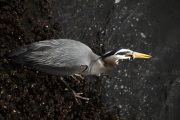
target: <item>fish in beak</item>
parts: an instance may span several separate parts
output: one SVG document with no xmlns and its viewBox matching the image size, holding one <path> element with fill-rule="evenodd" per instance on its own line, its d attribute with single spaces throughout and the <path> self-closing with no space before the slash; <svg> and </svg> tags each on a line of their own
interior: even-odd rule
<svg viewBox="0 0 180 120">
<path fill-rule="evenodd" d="M 148 59 L 146 58 L 151 58 L 151 56 L 150 55 L 137 52 L 129 52 L 131 53 L 127 53 L 125 56 L 125 57 L 134 58 L 132 59 L 139 58 L 143 58 Z"/>
</svg>

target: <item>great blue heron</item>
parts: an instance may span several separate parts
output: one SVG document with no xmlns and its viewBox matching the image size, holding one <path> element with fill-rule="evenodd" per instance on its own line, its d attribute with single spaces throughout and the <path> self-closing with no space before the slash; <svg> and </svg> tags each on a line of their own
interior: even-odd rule
<svg viewBox="0 0 180 120">
<path fill-rule="evenodd" d="M 31 43 L 31 44 L 23 46 L 19 48 L 12 53 L 9 56 L 13 62 L 22 64 L 30 66 L 40 71 L 54 75 L 72 75 L 76 74 L 87 75 L 97 75 L 103 73 L 104 73 L 118 65 L 119 61 L 119 60 L 123 59 L 140 58 L 149 58 L 152 56 L 145 54 L 140 53 L 127 49 L 116 49 L 108 52 L 101 56 L 96 55 L 88 46 L 78 41 L 66 39 L 58 39 L 54 40 L 48 40 Z M 62 80 L 73 93 L 75 97 L 88 100 L 88 98 L 83 97 L 76 93 L 68 86 L 64 80 Z"/>
</svg>

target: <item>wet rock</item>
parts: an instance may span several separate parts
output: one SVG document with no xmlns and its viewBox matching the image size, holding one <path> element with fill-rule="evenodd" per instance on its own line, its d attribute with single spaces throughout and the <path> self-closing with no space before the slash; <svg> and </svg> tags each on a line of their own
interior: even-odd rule
<svg viewBox="0 0 180 120">
<path fill-rule="evenodd" d="M 135 1 L 125 0 L 88 1 L 80 0 L 76 1 L 42 0 L 28 1 L 30 0 L 12 0 L 10 1 L 0 1 L 0 22 L 0 75 L 0 119 L 93 119 L 110 119 L 133 120 L 150 119 L 175 120 L 180 118 L 179 113 L 179 81 L 180 55 L 179 46 L 180 32 L 179 0 L 166 0 L 162 1 L 150 0 L 139 0 Z M 67 83 L 74 91 L 83 93 L 83 96 L 90 98 L 90 101 L 79 100 L 78 104 L 71 92 L 61 80 L 60 76 L 53 76 L 34 70 L 22 65 L 17 65 L 10 62 L 8 57 L 9 53 L 19 46 L 46 39 L 51 39 L 55 38 L 67 38 L 81 41 L 91 47 L 97 54 L 101 55 L 105 52 L 114 48 L 128 48 L 139 52 L 150 53 L 153 57 L 149 60 L 144 60 L 122 61 L 120 65 L 105 76 L 98 77 L 92 76 L 85 77 L 79 81 L 75 81 L 72 77 L 63 77 Z"/>
</svg>

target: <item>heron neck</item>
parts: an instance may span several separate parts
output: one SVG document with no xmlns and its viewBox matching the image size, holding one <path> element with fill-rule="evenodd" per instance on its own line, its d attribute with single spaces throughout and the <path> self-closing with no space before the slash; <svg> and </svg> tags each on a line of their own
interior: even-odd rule
<svg viewBox="0 0 180 120">
<path fill-rule="evenodd" d="M 94 64 L 93 62 L 92 65 L 90 67 L 90 72 L 89 70 L 90 74 L 97 74 L 95 75 L 100 74 L 101 74 L 106 72 L 114 67 L 114 66 L 109 65 L 105 62 L 107 61 L 103 61 L 102 58 L 98 58 L 95 62 L 94 60 Z"/>
</svg>

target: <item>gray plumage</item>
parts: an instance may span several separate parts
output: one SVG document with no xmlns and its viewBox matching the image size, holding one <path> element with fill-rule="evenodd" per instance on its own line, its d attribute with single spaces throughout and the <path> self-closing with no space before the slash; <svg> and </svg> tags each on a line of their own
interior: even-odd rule
<svg viewBox="0 0 180 120">
<path fill-rule="evenodd" d="M 91 49 L 86 45 L 80 42 L 72 40 L 64 39 L 58 39 L 56 40 L 48 40 L 32 43 L 28 45 L 23 46 L 19 48 L 9 56 L 12 60 L 13 62 L 28 65 L 38 70 L 48 73 L 56 75 L 68 75 L 81 73 L 82 74 L 88 74 L 88 71 L 90 71 L 89 67 L 93 60 L 98 60 L 99 56 L 93 53 Z"/>
</svg>

